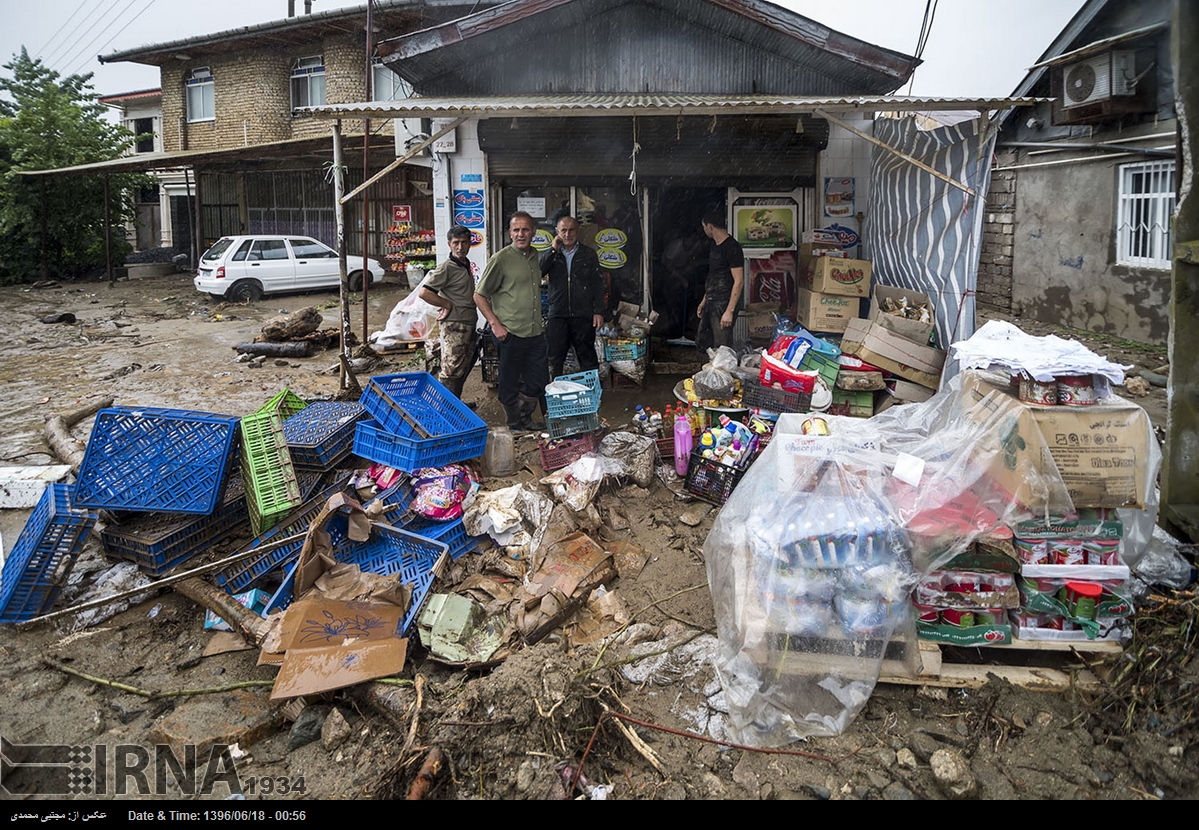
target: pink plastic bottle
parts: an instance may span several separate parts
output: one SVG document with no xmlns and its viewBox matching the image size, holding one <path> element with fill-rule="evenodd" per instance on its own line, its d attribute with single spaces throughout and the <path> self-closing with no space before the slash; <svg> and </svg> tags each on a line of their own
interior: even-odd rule
<svg viewBox="0 0 1199 830">
<path fill-rule="evenodd" d="M 689 464 L 689 458 L 693 445 L 693 438 L 690 425 L 686 416 L 680 413 L 677 418 L 674 425 L 674 448 L 676 473 L 680 476 L 686 476 Z"/>
</svg>

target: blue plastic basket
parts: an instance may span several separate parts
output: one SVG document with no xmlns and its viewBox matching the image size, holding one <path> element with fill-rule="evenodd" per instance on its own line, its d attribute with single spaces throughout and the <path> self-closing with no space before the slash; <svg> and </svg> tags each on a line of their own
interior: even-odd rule
<svg viewBox="0 0 1199 830">
<path fill-rule="evenodd" d="M 446 544 L 451 558 L 455 560 L 476 547 L 483 537 L 468 535 L 462 517 L 448 522 L 427 518 L 410 510 L 414 494 L 410 479 L 405 477 L 400 483 L 378 495 L 374 501 L 382 501 L 383 508 L 379 521 L 407 531 Z"/>
<path fill-rule="evenodd" d="M 51 484 L 46 488 L 12 549 L 6 558 L 0 577 L 0 623 L 12 623 L 31 619 L 50 609 L 62 588 L 89 532 L 97 520 L 97 515 L 77 508 L 72 502 L 70 486 L 62 484 Z"/>
<path fill-rule="evenodd" d="M 409 472 L 428 466 L 438 466 L 471 459 L 483 454 L 488 430 L 485 422 L 429 374 L 421 372 L 373 377 L 361 396 L 361 403 L 378 424 L 377 428 L 358 423 L 355 433 L 354 452 L 363 457 Z M 382 457 L 376 457 L 368 452 L 380 453 Z"/>
<path fill-rule="evenodd" d="M 561 376 L 554 380 L 572 382 L 587 386 L 586 390 L 576 392 L 557 394 L 546 393 L 547 414 L 551 417 L 564 417 L 593 414 L 598 411 L 601 400 L 601 386 L 597 369 Z"/>
<path fill-rule="evenodd" d="M 599 429 L 601 423 L 597 412 L 588 414 L 563 417 L 547 417 L 547 430 L 552 440 L 580 434 L 593 432 Z"/>
<path fill-rule="evenodd" d="M 109 556 L 133 562 L 143 571 L 154 576 L 161 576 L 200 553 L 234 535 L 248 530 L 249 518 L 241 476 L 234 476 L 228 486 L 221 506 L 209 516 L 195 517 L 184 514 L 138 514 L 130 521 L 106 526 L 101 535 L 105 550 Z"/>
<path fill-rule="evenodd" d="M 362 404 L 351 402 L 314 402 L 283 422 L 284 435 L 290 452 L 292 462 L 296 469 L 329 470 L 352 452 L 355 424 L 368 417 Z"/>
<path fill-rule="evenodd" d="M 80 506 L 125 511 L 211 514 L 221 502 L 223 489 L 232 461 L 238 417 L 172 409 L 115 407 L 102 410 L 97 414 L 75 488 L 74 503 Z"/>
<path fill-rule="evenodd" d="M 372 528 L 370 539 L 363 542 L 344 541 L 334 547 L 334 556 L 338 561 L 356 564 L 362 571 L 384 575 L 400 574 L 402 583 L 413 585 L 412 601 L 402 623 L 403 630 L 407 632 L 423 605 L 436 575 L 436 567 L 449 550 L 445 544 L 398 528 L 376 524 Z"/>
<path fill-rule="evenodd" d="M 304 541 L 302 537 L 265 551 L 260 555 L 233 564 L 213 574 L 215 583 L 233 595 L 253 587 L 272 572 L 298 557 Z M 243 550 L 247 550 L 298 534 L 306 534 L 311 524 L 331 496 L 343 491 L 346 486 L 346 479 L 341 479 L 306 501 L 277 524 L 251 541 Z"/>
</svg>

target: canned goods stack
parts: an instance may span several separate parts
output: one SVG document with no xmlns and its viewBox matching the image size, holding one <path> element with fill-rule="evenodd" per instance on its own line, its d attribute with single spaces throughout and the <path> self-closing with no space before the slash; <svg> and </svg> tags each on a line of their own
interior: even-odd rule
<svg viewBox="0 0 1199 830">
<path fill-rule="evenodd" d="M 1012 633 L 1008 618 L 1009 609 L 1018 608 L 1019 600 L 1015 574 L 992 571 L 946 570 L 930 574 L 919 582 L 913 595 L 919 637 L 959 645 L 1001 644 L 1010 642 Z"/>
<path fill-rule="evenodd" d="M 1125 585 L 1131 574 L 1120 554 L 1124 528 L 1116 510 L 1101 508 L 1082 508 L 1070 517 L 1052 517 L 1046 522 L 1024 522 L 1013 528 L 1015 549 L 1021 561 L 1021 573 L 1019 581 L 1020 607 L 1012 616 L 1016 637 L 1029 640 L 1063 640 L 1124 639 L 1133 607 Z"/>
</svg>

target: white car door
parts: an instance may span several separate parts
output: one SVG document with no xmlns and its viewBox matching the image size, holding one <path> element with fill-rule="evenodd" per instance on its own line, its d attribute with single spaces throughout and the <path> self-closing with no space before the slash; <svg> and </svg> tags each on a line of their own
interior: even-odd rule
<svg viewBox="0 0 1199 830">
<path fill-rule="evenodd" d="M 280 238 L 261 238 L 255 240 L 245 264 L 245 275 L 256 280 L 263 286 L 264 293 L 292 291 L 296 289 L 295 264 L 284 239 Z"/>
<path fill-rule="evenodd" d="M 340 274 L 338 254 L 318 241 L 308 238 L 294 237 L 288 239 L 296 262 L 296 290 L 336 287 L 340 284 Z"/>
</svg>

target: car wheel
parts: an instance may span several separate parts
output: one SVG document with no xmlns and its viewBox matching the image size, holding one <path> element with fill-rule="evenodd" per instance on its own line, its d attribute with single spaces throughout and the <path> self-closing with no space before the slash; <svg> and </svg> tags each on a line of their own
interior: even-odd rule
<svg viewBox="0 0 1199 830">
<path fill-rule="evenodd" d="M 227 300 L 240 303 L 252 303 L 261 299 L 263 292 L 262 286 L 258 282 L 251 280 L 247 280 L 236 283 L 228 289 L 225 296 Z"/>
<path fill-rule="evenodd" d="M 361 292 L 363 288 L 363 271 L 356 271 L 348 274 L 348 286 L 350 291 L 355 292 Z"/>
</svg>

